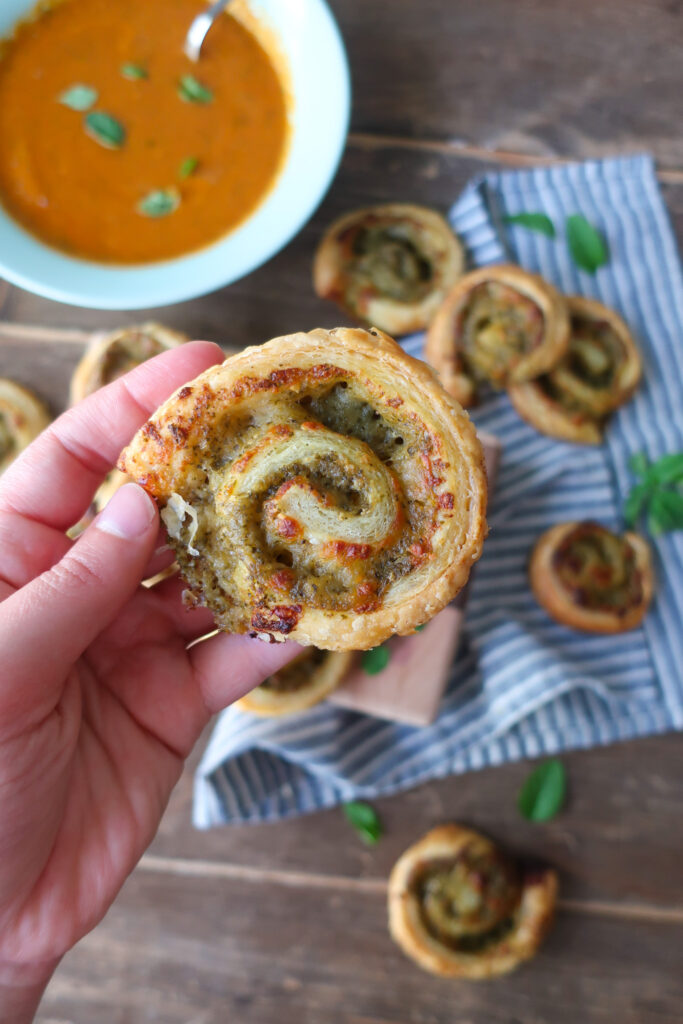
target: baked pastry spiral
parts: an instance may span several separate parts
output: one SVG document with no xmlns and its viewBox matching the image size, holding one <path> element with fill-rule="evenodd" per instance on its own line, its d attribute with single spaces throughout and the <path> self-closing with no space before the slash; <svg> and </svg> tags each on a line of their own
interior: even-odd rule
<svg viewBox="0 0 683 1024">
<path fill-rule="evenodd" d="M 188 588 L 188 599 L 210 607 L 221 629 L 274 639 L 288 636 L 304 644 L 335 651 L 372 648 L 393 633 L 407 634 L 438 611 L 461 589 L 480 554 L 485 533 L 486 484 L 482 450 L 467 415 L 443 390 L 430 370 L 381 332 L 339 328 L 285 336 L 227 359 L 175 393 L 143 427 L 118 463 L 157 499 Z"/>
<path fill-rule="evenodd" d="M 509 397 L 519 414 L 539 431 L 552 437 L 580 443 L 597 444 L 601 443 L 605 419 L 609 413 L 628 400 L 637 386 L 642 372 L 641 358 L 628 327 L 619 315 L 597 301 L 576 296 L 567 297 L 571 327 L 568 351 L 554 368 L 535 380 L 511 386 L 508 390 Z"/>
<path fill-rule="evenodd" d="M 316 294 L 334 301 L 354 317 L 396 335 L 424 329 L 431 320 L 444 296 L 463 272 L 464 258 L 462 247 L 445 219 L 433 210 L 410 204 L 389 204 L 352 211 L 335 221 L 324 235 L 314 259 L 313 281 Z"/>
<path fill-rule="evenodd" d="M 388 901 L 390 935 L 407 955 L 426 970 L 445 977 L 481 979 L 507 973 L 534 956 L 552 921 L 557 892 L 556 872 L 548 869 L 526 873 L 518 869 L 491 841 L 479 834 L 457 825 L 447 825 L 433 829 L 399 858 L 390 875 Z"/>
<path fill-rule="evenodd" d="M 644 618 L 652 598 L 654 582 L 650 549 L 644 539 L 637 534 L 628 532 L 620 537 L 596 522 L 566 522 L 551 528 L 539 538 L 532 553 L 529 570 L 531 586 L 538 602 L 557 621 L 578 630 L 596 633 L 621 633 L 636 627 Z"/>
<path fill-rule="evenodd" d="M 264 682 L 238 701 L 237 705 L 241 710 L 262 716 L 277 716 L 297 713 L 312 707 L 326 698 L 342 681 L 349 669 L 353 658 L 353 653 L 348 651 L 332 652 L 319 650 L 315 648 L 307 648 L 291 662 L 268 678 Z"/>
<path fill-rule="evenodd" d="M 188 336 L 153 322 L 122 328 L 102 336 L 97 336 L 89 346 L 74 372 L 71 383 L 71 403 L 75 404 L 90 394 L 121 376 L 150 358 L 188 341 Z"/>
<path fill-rule="evenodd" d="M 427 336 L 425 357 L 438 372 L 444 386 L 465 407 L 475 402 L 477 385 L 487 381 L 497 389 L 534 378 L 554 366 L 566 351 L 569 340 L 569 319 L 565 300 L 554 287 L 537 275 L 527 272 L 516 266 L 503 264 L 485 267 L 465 275 L 450 292 L 434 317 Z"/>
<path fill-rule="evenodd" d="M 0 473 L 1 475 L 14 460 L 38 435 L 50 422 L 51 418 L 47 409 L 39 399 L 29 391 L 12 380 L 0 377 Z"/>
</svg>

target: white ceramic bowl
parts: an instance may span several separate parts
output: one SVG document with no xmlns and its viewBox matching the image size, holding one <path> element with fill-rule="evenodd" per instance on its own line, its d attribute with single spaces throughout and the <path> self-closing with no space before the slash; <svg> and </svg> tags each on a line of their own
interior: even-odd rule
<svg viewBox="0 0 683 1024">
<path fill-rule="evenodd" d="M 58 301 L 100 309 L 134 309 L 166 305 L 201 295 L 241 278 L 273 255 L 297 233 L 320 202 L 334 175 L 342 153 L 348 127 L 350 104 L 350 87 L 348 65 L 341 36 L 325 0 L 248 0 L 250 10 L 270 27 L 286 59 L 293 98 L 291 139 L 285 163 L 275 184 L 262 203 L 244 223 L 222 239 L 186 257 L 132 267 L 118 267 L 70 257 L 36 240 L 0 208 L 0 276 L 27 290 Z M 0 0 L 0 37 L 10 33 L 15 22 L 35 7 L 35 0 Z"/>
</svg>

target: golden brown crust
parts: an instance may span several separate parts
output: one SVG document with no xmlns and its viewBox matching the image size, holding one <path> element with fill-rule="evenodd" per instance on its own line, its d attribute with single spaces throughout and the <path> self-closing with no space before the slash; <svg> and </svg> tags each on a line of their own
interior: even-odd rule
<svg viewBox="0 0 683 1024">
<path fill-rule="evenodd" d="M 575 629 L 592 633 L 611 634 L 625 632 L 638 626 L 642 621 L 652 600 L 654 588 L 654 576 L 650 549 L 647 543 L 640 535 L 630 532 L 624 533 L 623 539 L 628 542 L 634 553 L 634 568 L 640 575 L 640 596 L 636 603 L 622 612 L 586 607 L 578 602 L 562 583 L 556 568 L 556 553 L 565 540 L 580 526 L 591 525 L 573 521 L 554 526 L 539 538 L 532 552 L 529 568 L 530 583 L 535 596 L 540 605 L 558 622 Z"/>
<path fill-rule="evenodd" d="M 464 271 L 464 251 L 446 220 L 436 211 L 418 205 L 397 203 L 375 206 L 352 211 L 335 221 L 327 230 L 316 252 L 313 270 L 313 284 L 317 294 L 333 301 L 359 320 L 396 335 L 422 330 L 428 325 L 447 292 Z M 367 240 L 364 253 L 353 253 L 361 237 Z"/>
<path fill-rule="evenodd" d="M 521 876 L 518 901 L 506 930 L 476 951 L 455 948 L 441 941 L 426 927 L 415 885 L 415 875 L 432 862 L 439 863 L 457 859 L 469 847 L 475 846 L 482 856 L 501 856 L 484 836 L 458 825 L 445 825 L 432 830 L 400 857 L 390 875 L 388 896 L 389 930 L 392 937 L 406 955 L 427 971 L 445 977 L 480 980 L 510 972 L 535 955 L 552 921 L 557 897 L 557 875 L 550 869 Z"/>
<path fill-rule="evenodd" d="M 376 646 L 393 633 L 406 634 L 440 610 L 464 585 L 485 539 L 486 484 L 482 450 L 468 417 L 440 386 L 431 370 L 380 332 L 338 328 L 286 336 L 234 356 L 177 391 L 138 433 L 118 464 L 167 508 L 162 513 L 174 534 L 181 569 L 197 599 L 210 607 L 222 629 L 277 638 L 286 635 L 302 644 L 330 650 L 360 650 Z M 273 586 L 285 588 L 278 599 Z"/>
<path fill-rule="evenodd" d="M 5 378 L 0 378 L 0 474 L 2 474 L 20 453 L 49 425 L 51 418 L 46 406 L 30 391 L 13 381 Z"/>
<path fill-rule="evenodd" d="M 72 378 L 70 396 L 71 404 L 75 404 L 124 373 L 128 370 L 167 349 L 175 347 L 188 341 L 188 336 L 154 322 L 149 322 L 140 325 L 124 327 L 103 335 L 99 334 L 94 337 L 76 368 Z M 118 367 L 114 364 L 117 355 L 120 363 Z"/>
<path fill-rule="evenodd" d="M 575 381 L 566 357 L 547 374 L 532 381 L 510 386 L 507 391 L 511 401 L 520 416 L 542 433 L 554 438 L 582 444 L 601 444 L 605 419 L 610 412 L 626 402 L 637 388 L 642 372 L 641 358 L 628 326 L 617 313 L 597 301 L 577 296 L 567 296 L 567 302 L 573 327 L 577 319 L 608 324 L 621 345 L 622 355 L 609 388 L 589 390 L 584 399 L 567 406 L 552 396 L 552 388 L 559 393 L 565 385 L 564 374 L 570 374 Z M 573 335 L 570 335 L 569 351 L 571 352 Z"/>
<path fill-rule="evenodd" d="M 334 652 L 325 652 L 321 662 L 312 666 L 310 673 L 303 684 L 291 689 L 286 686 L 288 674 L 298 665 L 291 663 L 276 674 L 286 683 L 283 688 L 273 688 L 262 684 L 240 699 L 236 706 L 241 710 L 257 715 L 268 717 L 287 715 L 301 712 L 314 706 L 323 700 L 339 686 L 349 670 L 353 657 L 353 652 L 348 651 Z M 296 663 L 313 656 L 316 651 L 308 649 L 295 659 Z"/>
<path fill-rule="evenodd" d="M 567 349 L 569 338 L 569 316 L 564 298 L 555 288 L 538 275 L 532 274 L 514 265 L 502 264 L 484 267 L 463 276 L 446 297 L 433 320 L 427 336 L 425 358 L 436 370 L 445 388 L 464 406 L 472 405 L 476 398 L 476 382 L 467 366 L 462 334 L 462 316 L 475 289 L 488 285 L 501 285 L 533 303 L 540 315 L 541 320 L 539 341 L 527 352 L 508 365 L 500 364 L 495 381 L 490 378 L 496 386 L 507 386 L 511 383 L 529 380 L 543 373 L 558 362 Z"/>
</svg>

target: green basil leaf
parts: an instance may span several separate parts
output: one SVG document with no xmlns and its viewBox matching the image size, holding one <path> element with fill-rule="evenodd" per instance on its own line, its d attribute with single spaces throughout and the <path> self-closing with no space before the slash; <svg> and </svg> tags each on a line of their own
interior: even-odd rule
<svg viewBox="0 0 683 1024">
<path fill-rule="evenodd" d="M 662 484 L 677 483 L 683 481 L 683 453 L 669 454 L 662 457 L 651 466 L 648 473 L 657 483 Z"/>
<path fill-rule="evenodd" d="M 654 534 L 683 529 L 683 494 L 672 490 L 659 490 L 653 494 L 649 508 L 649 527 Z"/>
<path fill-rule="evenodd" d="M 178 175 L 181 180 L 184 180 L 191 176 L 196 170 L 199 164 L 199 159 L 196 157 L 187 157 L 180 165 L 178 171 Z"/>
<path fill-rule="evenodd" d="M 170 188 L 162 190 L 154 190 L 148 193 L 140 202 L 137 208 L 139 213 L 152 218 L 158 218 L 166 216 L 174 212 L 179 207 L 181 198 L 177 189 Z"/>
<path fill-rule="evenodd" d="M 343 805 L 343 809 L 347 819 L 367 845 L 375 845 L 382 836 L 383 829 L 377 814 L 369 804 L 357 800 Z"/>
<path fill-rule="evenodd" d="M 59 95 L 58 102 L 74 111 L 83 112 L 87 111 L 97 102 L 98 96 L 98 91 L 94 88 L 88 85 L 80 84 L 74 84 Z"/>
<path fill-rule="evenodd" d="M 183 75 L 180 81 L 178 88 L 178 94 L 182 100 L 189 103 L 206 104 L 210 103 L 213 99 L 213 95 L 212 91 L 203 85 L 192 75 Z"/>
<path fill-rule="evenodd" d="M 134 63 L 126 62 L 121 65 L 120 72 L 123 77 L 130 81 L 136 81 L 145 80 L 149 77 L 146 68 L 140 65 Z"/>
<path fill-rule="evenodd" d="M 523 212 L 515 215 L 506 215 L 503 219 L 505 223 L 518 225 L 543 234 L 550 238 L 556 238 L 556 233 L 555 226 L 550 218 L 545 214 L 537 212 Z"/>
<path fill-rule="evenodd" d="M 370 675 L 374 675 L 384 670 L 390 662 L 390 652 L 387 646 L 383 645 L 363 652 L 361 660 L 362 666 L 366 673 Z"/>
<path fill-rule="evenodd" d="M 652 492 L 652 488 L 647 482 L 641 482 L 632 488 L 625 502 L 623 511 L 624 519 L 628 527 L 633 527 L 642 513 L 647 502 Z"/>
<path fill-rule="evenodd" d="M 554 817 L 561 809 L 564 803 L 566 794 L 566 775 L 563 763 L 555 758 L 538 765 L 526 779 L 518 795 L 518 808 L 521 815 L 530 821 L 545 822 Z"/>
<path fill-rule="evenodd" d="M 631 471 L 637 476 L 644 476 L 648 469 L 650 464 L 648 459 L 644 452 L 635 453 L 629 458 L 628 465 Z"/>
<path fill-rule="evenodd" d="M 126 135 L 124 127 L 113 117 L 105 112 L 94 111 L 86 115 L 84 122 L 86 133 L 105 148 L 118 149 L 123 145 Z"/>
<path fill-rule="evenodd" d="M 427 624 L 425 623 L 422 624 L 415 627 L 415 632 L 418 633 L 424 630 Z"/>
<path fill-rule="evenodd" d="M 606 264 L 609 259 L 609 250 L 604 236 L 588 221 L 580 214 L 568 216 L 566 222 L 567 239 L 571 256 L 578 267 L 590 273 L 595 273 L 598 268 Z"/>
</svg>

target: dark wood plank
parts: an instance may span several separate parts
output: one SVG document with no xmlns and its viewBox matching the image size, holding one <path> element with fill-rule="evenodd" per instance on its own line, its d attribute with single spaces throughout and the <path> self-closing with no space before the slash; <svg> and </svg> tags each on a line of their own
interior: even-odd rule
<svg viewBox="0 0 683 1024">
<path fill-rule="evenodd" d="M 348 147 L 338 175 L 322 207 L 294 241 L 268 263 L 242 281 L 199 299 L 156 310 L 120 313 L 87 310 L 51 302 L 12 287 L 0 312 L 2 319 L 19 323 L 58 327 L 96 329 L 136 322 L 151 316 L 192 335 L 236 347 L 259 342 L 279 334 L 321 326 L 329 327 L 345 322 L 343 314 L 314 295 L 311 284 L 311 263 L 317 242 L 326 225 L 342 211 L 367 203 L 406 200 L 424 203 L 446 211 L 471 176 L 497 165 L 485 161 L 401 146 L 380 146 L 373 144 Z M 683 240 L 683 184 L 663 187 L 679 238 Z"/>
<path fill-rule="evenodd" d="M 571 5 L 561 0 L 488 0 L 484 3 L 445 3 L 440 0 L 423 0 L 419 3 L 397 3 L 393 0 L 331 0 L 347 42 L 352 69 L 355 99 L 352 126 L 359 131 L 444 139 L 535 154 L 558 154 L 578 157 L 650 149 L 663 164 L 683 166 L 683 138 L 673 127 L 678 124 L 682 80 L 679 48 L 674 41 L 681 38 L 682 10 L 678 0 L 575 0 Z"/>
<path fill-rule="evenodd" d="M 521 855 L 547 861 L 560 869 L 564 896 L 573 899 L 598 899 L 683 907 L 683 873 L 680 869 L 680 851 L 683 844 L 683 745 L 676 734 L 563 755 L 571 785 L 567 808 L 555 821 L 543 826 L 521 820 L 516 808 L 516 794 L 530 767 L 524 762 L 433 782 L 396 796 L 375 801 L 385 827 L 385 835 L 377 847 L 369 849 L 360 842 L 337 809 L 275 825 L 230 826 L 199 833 L 191 827 L 192 776 L 197 750 L 174 794 L 151 852 L 157 855 L 194 858 L 274 870 L 284 870 L 382 881 L 403 849 L 436 824 L 452 819 L 479 828 Z"/>
<path fill-rule="evenodd" d="M 405 959 L 387 938 L 384 894 L 327 891 L 211 879 L 135 873 L 102 925 L 65 959 L 49 988 L 37 1021 L 82 1024 L 226 1024 L 454 1024 L 474 1024 L 675 1024 L 683 996 L 683 925 L 639 922 L 561 912 L 551 935 L 535 961 L 508 978 L 480 984 L 450 982 L 429 977 Z"/>
</svg>

